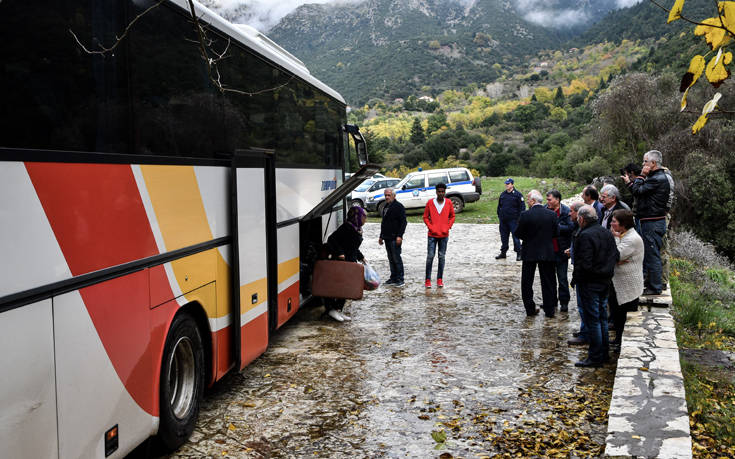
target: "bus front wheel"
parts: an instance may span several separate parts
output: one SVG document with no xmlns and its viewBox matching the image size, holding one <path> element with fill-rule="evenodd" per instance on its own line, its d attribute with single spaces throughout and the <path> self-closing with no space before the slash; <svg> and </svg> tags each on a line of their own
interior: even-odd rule
<svg viewBox="0 0 735 459">
<path fill-rule="evenodd" d="M 204 366 L 205 362 L 202 341 L 198 328 L 193 318 L 187 314 L 179 314 L 173 322 L 166 340 L 161 368 L 160 393 L 160 420 L 159 437 L 164 446 L 174 451 L 188 439 L 194 428 L 198 417 L 200 401 L 203 393 L 205 373 Z"/>
</svg>

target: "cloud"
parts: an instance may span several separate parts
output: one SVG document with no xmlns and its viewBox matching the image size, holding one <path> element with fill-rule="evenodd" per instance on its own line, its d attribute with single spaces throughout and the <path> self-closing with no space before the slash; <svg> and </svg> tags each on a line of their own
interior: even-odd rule
<svg viewBox="0 0 735 459">
<path fill-rule="evenodd" d="M 276 1 L 270 0 L 211 0 L 203 2 L 208 6 L 224 16 L 232 22 L 248 24 L 263 32 L 267 31 L 274 26 L 285 16 L 301 5 L 308 3 L 311 4 L 321 4 L 333 2 L 335 0 L 280 0 Z"/>
<path fill-rule="evenodd" d="M 529 21 L 546 27 L 561 28 L 577 26 L 589 20 L 589 16 L 585 12 L 568 9 L 566 10 L 536 10 L 524 15 L 524 18 Z"/>
<path fill-rule="evenodd" d="M 616 4 L 618 8 L 623 8 L 632 6 L 638 3 L 643 0 L 616 0 Z"/>
</svg>

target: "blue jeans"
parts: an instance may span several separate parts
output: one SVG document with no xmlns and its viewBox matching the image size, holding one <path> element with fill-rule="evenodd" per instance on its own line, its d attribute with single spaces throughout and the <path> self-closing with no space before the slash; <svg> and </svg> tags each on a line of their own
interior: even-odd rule
<svg viewBox="0 0 735 459">
<path fill-rule="evenodd" d="M 430 279 L 432 270 L 434 256 L 436 251 L 437 244 L 439 249 L 438 254 L 438 267 L 437 278 L 439 279 L 443 278 L 443 273 L 445 261 L 445 255 L 447 246 L 448 238 L 440 238 L 428 237 L 427 249 L 426 272 L 426 279 Z"/>
<path fill-rule="evenodd" d="M 578 337 L 583 339 L 589 341 L 587 334 L 587 327 L 584 320 L 584 314 L 582 304 L 579 293 L 579 288 L 575 288 L 578 311 L 580 319 L 580 326 L 579 333 Z"/>
<path fill-rule="evenodd" d="M 397 282 L 404 282 L 404 269 L 401 254 L 401 245 L 397 244 L 395 239 L 391 240 L 385 240 L 385 244 L 390 268 L 390 280 Z"/>
<path fill-rule="evenodd" d="M 521 249 L 521 244 L 519 238 L 515 237 L 515 233 L 518 223 L 518 219 L 500 219 L 500 223 L 499 227 L 501 242 L 501 252 L 505 253 L 509 248 L 509 234 L 512 233 L 513 237 L 514 251 L 519 253 Z"/>
<path fill-rule="evenodd" d="M 588 357 L 592 362 L 602 362 L 608 360 L 609 354 L 608 317 L 606 308 L 608 295 L 608 289 L 607 285 L 582 283 L 580 282 L 576 286 L 582 306 L 584 321 L 587 328 L 586 337 L 590 344 L 589 346 Z"/>
<path fill-rule="evenodd" d="M 559 304 L 564 306 L 568 305 L 570 298 L 568 275 L 568 264 L 569 258 L 562 252 L 557 252 L 555 255 L 556 274 L 558 282 L 558 298 Z"/>
<path fill-rule="evenodd" d="M 666 230 L 666 222 L 663 218 L 659 220 L 645 220 L 641 221 L 641 236 L 644 242 L 644 253 L 643 268 L 644 276 L 647 277 L 646 285 L 654 291 L 662 291 L 662 265 L 660 252 Z"/>
</svg>

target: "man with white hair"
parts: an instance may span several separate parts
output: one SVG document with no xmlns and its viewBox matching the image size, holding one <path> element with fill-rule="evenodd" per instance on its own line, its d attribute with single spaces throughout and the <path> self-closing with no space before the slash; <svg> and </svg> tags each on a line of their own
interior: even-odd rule
<svg viewBox="0 0 735 459">
<path fill-rule="evenodd" d="M 533 284 L 537 265 L 538 265 L 541 283 L 543 306 L 546 317 L 554 317 L 556 311 L 557 295 L 555 254 L 552 238 L 557 237 L 559 233 L 558 222 L 556 213 L 543 207 L 544 198 L 538 190 L 532 190 L 527 196 L 528 210 L 521 213 L 516 234 L 522 242 L 521 253 L 522 265 L 521 288 L 523 302 L 528 316 L 533 316 L 539 313 L 533 298 Z"/>
<path fill-rule="evenodd" d="M 612 184 L 606 184 L 601 188 L 599 197 L 602 204 L 604 206 L 602 210 L 602 215 L 600 224 L 609 231 L 613 212 L 620 209 L 630 210 L 629 207 L 622 202 L 620 193 L 617 187 Z M 598 217 L 600 216 L 598 212 Z"/>
<path fill-rule="evenodd" d="M 613 235 L 610 231 L 597 224 L 597 212 L 591 205 L 585 205 L 578 211 L 578 223 L 581 229 L 574 242 L 573 255 L 573 262 L 574 266 L 572 283 L 577 291 L 578 299 L 581 303 L 589 346 L 588 357 L 575 363 L 575 366 L 586 367 L 597 367 L 609 360 L 609 348 L 607 304 L 609 287 L 614 274 L 615 265 L 619 259 L 619 255 Z"/>
<path fill-rule="evenodd" d="M 671 174 L 667 174 L 662 165 L 662 154 L 657 150 L 650 150 L 643 156 L 643 167 L 640 175 L 633 180 L 627 175 L 621 177 L 629 187 L 631 192 L 636 200 L 636 213 L 641 225 L 641 236 L 644 242 L 644 257 L 643 266 L 645 281 L 644 295 L 660 295 L 663 289 L 661 251 L 664 236 L 667 228 L 666 221 L 666 215 L 673 205 L 674 195 L 674 183 Z"/>
</svg>

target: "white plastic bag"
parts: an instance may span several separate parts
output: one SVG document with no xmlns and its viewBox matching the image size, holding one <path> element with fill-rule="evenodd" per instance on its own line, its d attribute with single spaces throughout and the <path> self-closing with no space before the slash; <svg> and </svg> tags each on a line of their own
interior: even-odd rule
<svg viewBox="0 0 735 459">
<path fill-rule="evenodd" d="M 365 279 L 364 288 L 366 290 L 373 290 L 377 289 L 380 284 L 380 278 L 376 270 L 366 262 L 364 264 L 364 281 Z"/>
</svg>

